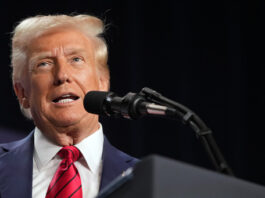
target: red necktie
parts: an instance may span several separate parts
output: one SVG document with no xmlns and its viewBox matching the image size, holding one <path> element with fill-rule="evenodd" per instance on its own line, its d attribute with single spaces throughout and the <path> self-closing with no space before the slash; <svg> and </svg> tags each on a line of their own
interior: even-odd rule
<svg viewBox="0 0 265 198">
<path fill-rule="evenodd" d="M 80 158 L 80 152 L 76 147 L 72 146 L 64 146 L 58 153 L 59 156 L 63 159 L 60 164 L 48 188 L 47 195 L 46 193 L 46 198 L 78 198 L 82 198 L 82 189 L 80 176 L 74 164 L 74 162 Z"/>
</svg>

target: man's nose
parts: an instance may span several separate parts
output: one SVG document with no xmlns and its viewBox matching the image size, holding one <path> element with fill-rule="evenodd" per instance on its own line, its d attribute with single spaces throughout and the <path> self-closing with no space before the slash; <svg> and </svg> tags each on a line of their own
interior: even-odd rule
<svg viewBox="0 0 265 198">
<path fill-rule="evenodd" d="M 69 66 L 68 67 L 67 62 L 63 61 L 58 61 L 55 68 L 54 75 L 54 85 L 60 85 L 66 83 L 70 83 L 71 81 L 71 74 Z"/>
</svg>

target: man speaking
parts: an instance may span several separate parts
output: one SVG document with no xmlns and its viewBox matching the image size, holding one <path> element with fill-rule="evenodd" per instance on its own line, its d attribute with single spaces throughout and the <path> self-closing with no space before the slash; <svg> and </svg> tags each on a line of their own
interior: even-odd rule
<svg viewBox="0 0 265 198">
<path fill-rule="evenodd" d="M 104 25 L 100 19 L 87 15 L 68 16 L 64 15 L 49 15 L 28 18 L 19 23 L 14 31 L 12 41 L 12 77 L 14 90 L 17 96 L 23 114 L 34 122 L 36 127 L 26 138 L 15 142 L 0 145 L 0 198 L 12 198 L 16 197 L 25 198 L 31 197 L 38 198 L 69 197 L 78 198 L 82 197 L 86 198 L 95 197 L 102 188 L 128 168 L 133 166 L 137 160 L 111 146 L 104 136 L 102 127 L 98 120 L 98 116 L 85 111 L 82 103 L 86 93 L 94 90 L 107 91 L 109 87 L 109 72 L 107 64 L 107 47 L 104 39 L 100 36 L 104 30 Z"/>
</svg>

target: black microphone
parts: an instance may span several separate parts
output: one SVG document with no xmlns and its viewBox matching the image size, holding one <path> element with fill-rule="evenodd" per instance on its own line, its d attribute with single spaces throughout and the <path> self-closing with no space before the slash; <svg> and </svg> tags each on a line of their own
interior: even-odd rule
<svg viewBox="0 0 265 198">
<path fill-rule="evenodd" d="M 86 95 L 84 99 L 84 108 L 90 113 L 101 115 L 110 116 L 121 117 L 131 119 L 138 119 L 138 118 L 146 115 L 159 116 L 161 117 L 166 116 L 174 116 L 177 111 L 173 108 L 169 107 L 155 104 L 146 100 L 144 97 L 138 94 L 130 92 L 123 97 L 118 97 L 115 93 L 111 92 L 93 91 L 89 91 Z"/>
</svg>

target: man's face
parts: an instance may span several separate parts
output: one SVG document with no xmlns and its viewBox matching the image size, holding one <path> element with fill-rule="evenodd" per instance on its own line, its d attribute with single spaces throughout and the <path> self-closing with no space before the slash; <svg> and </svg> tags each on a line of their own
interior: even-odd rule
<svg viewBox="0 0 265 198">
<path fill-rule="evenodd" d="M 98 116 L 85 112 L 83 105 L 83 100 L 86 93 L 92 90 L 99 90 L 106 91 L 108 86 L 107 79 L 100 74 L 97 68 L 94 53 L 93 41 L 77 31 L 71 30 L 63 30 L 45 34 L 35 39 L 30 43 L 27 54 L 28 60 L 28 67 L 25 73 L 23 84 L 16 86 L 16 92 L 21 102 L 25 98 L 27 99 L 21 105 L 30 108 L 35 124 L 40 125 L 50 124 L 56 127 L 65 127 L 82 123 L 92 126 L 97 125 L 98 121 Z"/>
</svg>

